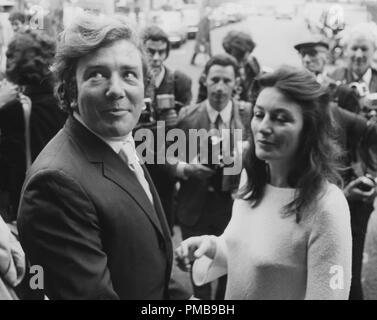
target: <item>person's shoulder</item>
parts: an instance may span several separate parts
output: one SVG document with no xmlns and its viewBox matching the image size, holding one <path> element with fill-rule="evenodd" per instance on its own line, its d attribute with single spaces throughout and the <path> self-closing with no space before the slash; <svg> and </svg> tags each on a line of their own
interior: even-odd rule
<svg viewBox="0 0 377 320">
<path fill-rule="evenodd" d="M 179 122 L 188 122 L 196 118 L 200 115 L 200 112 L 205 106 L 204 102 L 201 103 L 184 107 L 180 110 L 179 117 Z"/>
<path fill-rule="evenodd" d="M 180 70 L 174 70 L 174 75 L 175 81 L 179 81 L 190 82 L 192 81 L 191 76 L 190 78 L 187 74 Z"/>
<path fill-rule="evenodd" d="M 37 157 L 33 163 L 28 174 L 28 178 L 41 172 L 64 171 L 70 171 L 69 167 L 70 168 L 75 165 L 76 154 L 77 154 L 69 136 L 64 131 L 62 128 L 50 141 L 44 148 Z"/>
<path fill-rule="evenodd" d="M 323 188 L 320 198 L 318 201 L 317 215 L 323 220 L 327 221 L 339 221 L 339 219 L 343 219 L 350 220 L 350 212 L 347 200 L 342 190 L 338 186 L 334 184 L 329 182 L 325 182 Z"/>
<path fill-rule="evenodd" d="M 342 81 L 346 79 L 347 72 L 347 68 L 345 66 L 341 66 L 336 68 L 330 73 L 329 72 L 329 77 L 334 80 L 337 81 Z"/>
</svg>

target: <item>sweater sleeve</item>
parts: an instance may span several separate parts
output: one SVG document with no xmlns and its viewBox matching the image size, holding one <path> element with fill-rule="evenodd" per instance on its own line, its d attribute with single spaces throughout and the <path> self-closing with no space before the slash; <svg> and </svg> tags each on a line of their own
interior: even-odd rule
<svg viewBox="0 0 377 320">
<path fill-rule="evenodd" d="M 309 237 L 307 257 L 307 286 L 305 299 L 312 300 L 347 300 L 349 296 L 351 277 L 352 237 L 351 237 L 350 214 L 347 202 L 341 190 L 332 185 L 324 197 L 321 208 L 316 214 L 314 218 L 311 233 Z"/>
<path fill-rule="evenodd" d="M 365 241 L 364 254 L 365 258 L 363 263 L 362 272 L 362 285 L 363 289 L 364 299 L 369 300 L 377 300 L 377 272 L 376 274 L 377 266 L 377 211 L 375 210 L 370 217 Z"/>
<path fill-rule="evenodd" d="M 194 262 L 192 274 L 195 285 L 200 286 L 213 281 L 222 276 L 227 274 L 227 250 L 225 240 L 223 236 L 219 236 L 221 237 L 216 237 L 216 241 L 217 247 L 215 257 L 213 260 L 205 256 L 203 256 L 199 259 Z"/>
</svg>

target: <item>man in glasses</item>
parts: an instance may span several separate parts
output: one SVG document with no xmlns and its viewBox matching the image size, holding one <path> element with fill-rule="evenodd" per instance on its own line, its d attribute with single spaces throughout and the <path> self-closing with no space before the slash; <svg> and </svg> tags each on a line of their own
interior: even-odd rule
<svg viewBox="0 0 377 320">
<path fill-rule="evenodd" d="M 327 75 L 326 71 L 326 67 L 328 59 L 329 49 L 329 45 L 322 41 L 318 41 L 315 40 L 311 41 L 300 43 L 294 46 L 294 47 L 299 53 L 301 57 L 303 66 L 310 71 L 314 73 L 317 77 L 317 81 L 321 83 L 330 81 L 330 79 Z"/>
</svg>

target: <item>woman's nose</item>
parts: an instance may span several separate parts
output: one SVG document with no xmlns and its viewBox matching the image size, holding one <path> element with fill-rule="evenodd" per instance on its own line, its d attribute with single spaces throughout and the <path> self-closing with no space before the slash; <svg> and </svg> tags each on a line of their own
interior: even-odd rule
<svg viewBox="0 0 377 320">
<path fill-rule="evenodd" d="M 271 122 L 267 116 L 265 116 L 261 122 L 259 128 L 260 133 L 265 134 L 263 135 L 268 135 L 272 133 L 272 129 Z"/>
</svg>

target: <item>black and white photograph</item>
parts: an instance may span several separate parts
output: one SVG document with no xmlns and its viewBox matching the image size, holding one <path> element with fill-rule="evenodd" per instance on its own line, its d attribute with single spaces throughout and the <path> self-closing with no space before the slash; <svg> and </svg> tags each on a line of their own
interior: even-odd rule
<svg viewBox="0 0 377 320">
<path fill-rule="evenodd" d="M 134 308 L 135 317 L 175 318 L 202 315 L 238 316 L 240 311 L 236 301 L 279 300 L 377 300 L 377 0 L 0 0 L 0 300 L 111 300 L 146 301 Z"/>
</svg>

